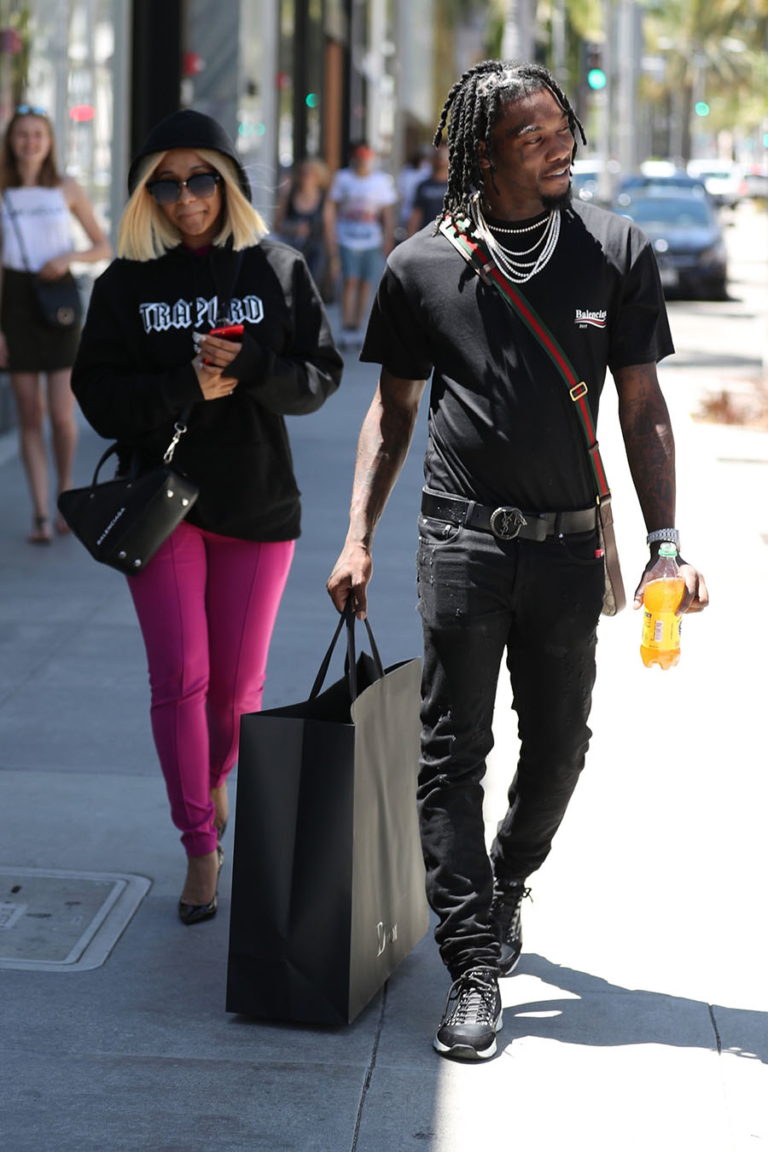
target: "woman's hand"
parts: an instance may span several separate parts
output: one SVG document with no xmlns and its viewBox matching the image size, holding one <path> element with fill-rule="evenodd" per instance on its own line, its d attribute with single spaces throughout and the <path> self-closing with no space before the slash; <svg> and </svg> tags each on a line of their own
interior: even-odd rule
<svg viewBox="0 0 768 1152">
<path fill-rule="evenodd" d="M 198 353 L 193 362 L 200 388 L 206 400 L 217 399 L 227 395 L 231 395 L 238 382 L 236 378 L 224 374 L 225 370 L 234 360 L 242 348 L 242 343 L 223 339 L 214 336 L 193 334 Z"/>
<path fill-rule="evenodd" d="M 202 356 L 196 356 L 192 363 L 197 376 L 199 386 L 205 400 L 215 400 L 232 394 L 238 382 L 236 378 L 224 375 L 220 368 L 204 364 Z"/>
<path fill-rule="evenodd" d="M 65 275 L 69 270 L 70 262 L 70 254 L 63 254 L 48 261 L 41 269 L 38 275 L 40 279 L 48 281 L 59 279 Z"/>
<path fill-rule="evenodd" d="M 197 351 L 209 365 L 221 369 L 227 368 L 233 361 L 242 349 L 242 342 L 224 339 L 210 335 L 202 335 L 195 333 L 193 337 Z"/>
</svg>

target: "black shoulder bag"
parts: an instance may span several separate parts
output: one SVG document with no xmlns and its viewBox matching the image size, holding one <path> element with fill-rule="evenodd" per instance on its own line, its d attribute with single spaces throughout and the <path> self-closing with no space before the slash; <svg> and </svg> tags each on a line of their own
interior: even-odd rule
<svg viewBox="0 0 768 1152">
<path fill-rule="evenodd" d="M 187 429 L 186 422 L 192 408 L 187 407 L 174 427 L 174 435 L 163 457 L 163 463 L 138 474 L 136 453 L 128 476 L 98 484 L 98 474 L 105 461 L 118 450 L 118 444 L 112 444 L 103 454 L 97 464 L 90 487 L 63 491 L 58 498 L 58 509 L 73 532 L 96 560 L 131 576 L 141 571 L 159 548 L 190 510 L 199 495 L 199 486 L 170 467 L 176 446 Z"/>
<path fill-rule="evenodd" d="M 71 272 L 67 271 L 62 277 L 50 281 L 41 279 L 38 275 L 34 275 L 32 286 L 40 320 L 51 328 L 57 330 L 67 330 L 79 324 L 82 320 L 83 308 L 78 286 Z M 6 191 L 5 195 L 9 213 L 17 238 L 21 255 L 27 272 L 31 271 L 28 258 L 16 212 Z"/>
</svg>

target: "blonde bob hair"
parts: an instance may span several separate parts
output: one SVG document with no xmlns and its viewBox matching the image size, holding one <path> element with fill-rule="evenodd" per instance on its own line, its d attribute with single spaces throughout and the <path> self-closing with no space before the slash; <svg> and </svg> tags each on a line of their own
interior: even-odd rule
<svg viewBox="0 0 768 1152">
<path fill-rule="evenodd" d="M 143 159 L 138 182 L 123 212 L 117 240 L 117 256 L 146 263 L 158 258 L 181 243 L 179 231 L 167 218 L 148 191 L 146 186 L 158 165 L 171 150 L 151 154 Z M 223 247 L 231 236 L 233 249 L 238 250 L 257 245 L 268 230 L 263 218 L 249 202 L 241 190 L 234 164 L 222 154 L 213 150 L 198 148 L 194 152 L 221 175 L 224 186 L 223 220 L 221 230 L 213 240 L 213 245 Z"/>
</svg>

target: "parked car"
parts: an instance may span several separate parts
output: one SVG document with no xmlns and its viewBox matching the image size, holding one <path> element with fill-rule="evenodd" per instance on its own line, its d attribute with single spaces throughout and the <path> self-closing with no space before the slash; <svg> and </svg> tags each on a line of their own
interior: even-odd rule
<svg viewBox="0 0 768 1152">
<path fill-rule="evenodd" d="M 734 162 L 725 160 L 698 159 L 689 161 L 687 168 L 688 174 L 704 181 L 707 190 L 719 206 L 733 207 L 746 193 L 746 186 L 741 168 Z"/>
<path fill-rule="evenodd" d="M 768 198 L 768 165 L 764 165 L 754 164 L 747 168 L 744 174 L 744 181 L 746 188 L 745 195 L 751 198 L 757 198 L 764 199 Z"/>
<path fill-rule="evenodd" d="M 676 169 L 672 166 L 670 170 L 653 172 L 645 171 L 645 164 L 639 172 L 629 174 L 622 178 L 617 194 L 627 191 L 634 191 L 656 187 L 664 189 L 668 191 L 679 188 L 697 191 L 701 194 L 707 194 L 704 180 L 690 175 L 685 170 Z"/>
<path fill-rule="evenodd" d="M 617 173 L 620 166 L 614 161 L 609 161 L 607 167 L 601 157 L 579 157 L 573 162 L 571 180 L 572 192 L 575 197 L 602 207 L 608 207 L 614 194 Z M 605 196 L 602 192 L 604 181 L 607 185 Z"/>
<path fill-rule="evenodd" d="M 613 204 L 614 210 L 634 221 L 648 237 L 654 248 L 665 295 L 679 295 L 721 300 L 727 299 L 727 256 L 723 233 L 716 210 L 708 198 L 699 191 L 682 189 L 668 190 L 656 187 L 621 192 Z"/>
</svg>

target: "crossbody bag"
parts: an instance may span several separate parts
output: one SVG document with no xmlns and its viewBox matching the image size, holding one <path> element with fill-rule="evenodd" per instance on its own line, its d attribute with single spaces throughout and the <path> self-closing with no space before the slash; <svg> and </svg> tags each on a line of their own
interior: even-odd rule
<svg viewBox="0 0 768 1152">
<path fill-rule="evenodd" d="M 596 436 L 595 427 L 587 399 L 588 385 L 581 379 L 544 321 L 539 317 L 517 285 L 512 285 L 502 274 L 485 248 L 476 238 L 460 228 L 450 215 L 446 214 L 438 228 L 486 284 L 495 288 L 549 357 L 567 389 L 586 449 L 596 499 L 598 528 L 604 563 L 605 589 L 602 613 L 609 616 L 615 615 L 625 607 L 626 599 L 615 536 L 610 491 Z"/>
<path fill-rule="evenodd" d="M 40 320 L 50 328 L 61 331 L 70 329 L 79 324 L 82 319 L 83 309 L 78 285 L 69 270 L 63 276 L 53 280 L 42 280 L 38 274 L 33 274 L 32 289 Z M 31 273 L 27 252 L 15 209 L 7 190 L 5 196 L 9 216 L 16 235 L 22 260 L 26 271 Z"/>
</svg>

